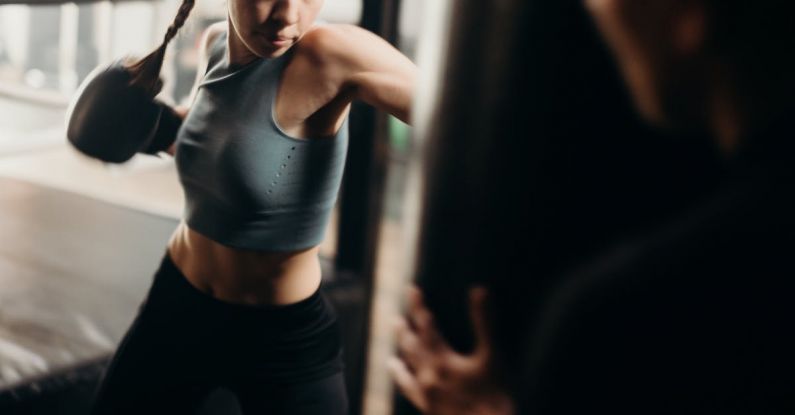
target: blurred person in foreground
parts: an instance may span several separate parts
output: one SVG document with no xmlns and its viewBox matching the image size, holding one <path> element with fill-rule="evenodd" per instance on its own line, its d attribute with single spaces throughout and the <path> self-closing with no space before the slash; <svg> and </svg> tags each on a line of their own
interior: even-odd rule
<svg viewBox="0 0 795 415">
<path fill-rule="evenodd" d="M 790 328 L 795 311 L 795 261 L 795 145 L 792 128 L 795 57 L 795 2 L 776 0 L 588 0 L 584 2 L 613 53 L 637 108 L 648 122 L 676 133 L 708 132 L 724 158 L 721 186 L 691 205 L 686 213 L 659 225 L 654 231 L 607 250 L 591 264 L 565 276 L 534 323 L 526 355 L 512 357 L 525 382 L 510 391 L 494 376 L 487 294 L 482 288 L 473 289 L 471 301 L 477 346 L 472 354 L 462 354 L 452 349 L 439 334 L 418 290 L 411 291 L 408 315 L 397 327 L 399 357 L 389 362 L 395 381 L 404 395 L 426 414 L 490 415 L 522 413 L 629 413 L 770 414 L 795 413 L 795 336 Z"/>
</svg>

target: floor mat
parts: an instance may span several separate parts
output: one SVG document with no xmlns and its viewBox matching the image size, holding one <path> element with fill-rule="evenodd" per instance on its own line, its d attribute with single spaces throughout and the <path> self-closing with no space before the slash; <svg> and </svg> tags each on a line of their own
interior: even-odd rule
<svg viewBox="0 0 795 415">
<path fill-rule="evenodd" d="M 78 195 L 7 178 L 0 178 L 0 205 L 3 213 L 0 217 L 0 390 L 63 368 L 102 357 L 112 352 L 131 321 L 151 282 L 152 276 L 164 254 L 167 241 L 178 221 L 123 208 Z"/>
</svg>

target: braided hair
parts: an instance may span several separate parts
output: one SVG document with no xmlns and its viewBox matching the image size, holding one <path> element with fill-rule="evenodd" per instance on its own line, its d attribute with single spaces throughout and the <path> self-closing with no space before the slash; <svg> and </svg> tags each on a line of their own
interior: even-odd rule
<svg viewBox="0 0 795 415">
<path fill-rule="evenodd" d="M 148 55 L 137 62 L 134 63 L 127 67 L 132 76 L 131 85 L 136 85 L 144 88 L 153 97 L 158 94 L 162 87 L 162 82 L 159 77 L 162 67 L 168 43 L 174 38 L 179 30 L 184 24 L 194 6 L 195 0 L 183 0 L 175 18 L 169 27 L 160 46 Z"/>
</svg>

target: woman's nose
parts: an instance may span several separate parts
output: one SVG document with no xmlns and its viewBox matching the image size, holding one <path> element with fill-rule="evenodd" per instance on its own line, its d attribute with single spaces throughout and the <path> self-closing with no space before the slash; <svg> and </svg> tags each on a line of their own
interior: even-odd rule
<svg viewBox="0 0 795 415">
<path fill-rule="evenodd" d="M 272 13 L 272 19 L 280 22 L 287 26 L 292 25 L 297 23 L 300 15 L 299 10 L 300 0 L 278 0 Z"/>
</svg>

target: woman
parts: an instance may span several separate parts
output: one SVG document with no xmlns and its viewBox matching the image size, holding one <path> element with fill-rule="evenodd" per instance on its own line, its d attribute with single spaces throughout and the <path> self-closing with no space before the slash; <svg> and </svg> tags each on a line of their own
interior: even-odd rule
<svg viewBox="0 0 795 415">
<path fill-rule="evenodd" d="M 321 276 L 317 250 L 339 187 L 347 143 L 346 121 L 352 100 L 361 99 L 408 122 L 416 68 L 406 57 L 377 36 L 353 26 L 315 24 L 323 0 L 228 0 L 228 20 L 206 29 L 191 109 L 179 111 L 186 118 L 169 153 L 174 154 L 186 196 L 185 217 L 173 235 L 144 305 L 112 360 L 99 391 L 94 413 L 192 413 L 208 393 L 221 387 L 235 393 L 243 413 L 292 414 L 345 414 L 347 405 L 342 373 L 340 337 L 333 312 L 319 291 Z M 129 69 L 138 83 L 155 87 L 165 46 L 182 25 L 192 6 L 192 0 L 185 0 L 160 49 Z"/>
</svg>

